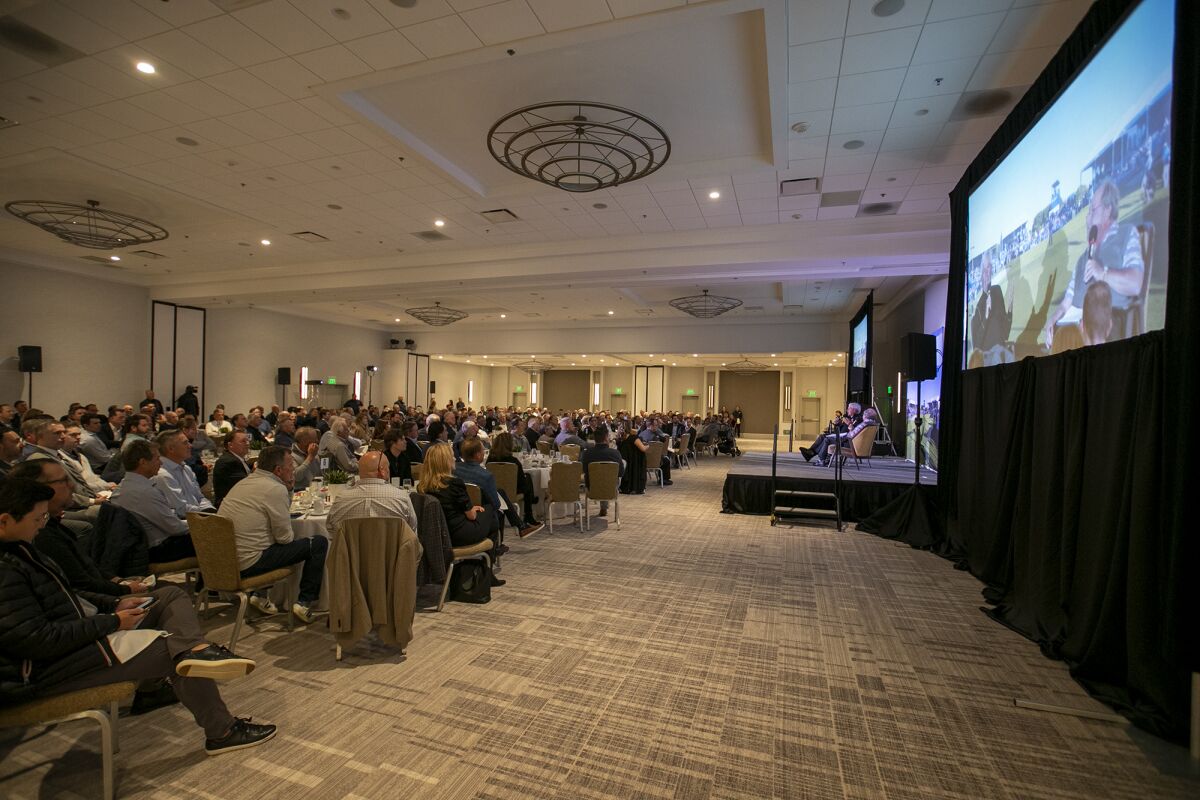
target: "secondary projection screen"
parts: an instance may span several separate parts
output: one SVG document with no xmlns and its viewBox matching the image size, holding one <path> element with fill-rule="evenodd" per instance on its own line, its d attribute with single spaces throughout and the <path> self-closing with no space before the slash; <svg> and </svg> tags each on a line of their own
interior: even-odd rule
<svg viewBox="0 0 1200 800">
<path fill-rule="evenodd" d="M 865 369 L 867 365 L 868 320 L 865 316 L 852 328 L 852 366 L 855 367 Z"/>
<path fill-rule="evenodd" d="M 1127 338 L 1164 327 L 1168 264 L 1167 243 L 1175 0 L 1142 0 L 995 169 L 974 188 L 968 198 L 968 273 L 966 282 L 964 367 L 987 366 Z"/>
</svg>

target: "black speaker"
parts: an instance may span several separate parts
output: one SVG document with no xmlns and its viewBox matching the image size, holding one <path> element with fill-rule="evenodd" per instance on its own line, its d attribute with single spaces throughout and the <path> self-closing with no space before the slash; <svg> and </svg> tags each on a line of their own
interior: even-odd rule
<svg viewBox="0 0 1200 800">
<path fill-rule="evenodd" d="M 901 338 L 901 371 L 907 380 L 928 380 L 937 377 L 936 354 L 936 337 L 930 334 L 916 333 L 908 333 Z"/>
<path fill-rule="evenodd" d="M 42 348 L 39 346 L 18 346 L 19 371 L 24 372 L 42 372 Z"/>
<path fill-rule="evenodd" d="M 277 367 L 277 385 L 290 385 L 291 381 L 291 367 Z"/>
<path fill-rule="evenodd" d="M 436 381 L 429 381 L 429 394 L 436 394 Z"/>
<path fill-rule="evenodd" d="M 853 393 L 862 392 L 866 390 L 866 369 L 859 367 L 850 367 L 848 373 L 848 385 L 849 391 Z"/>
</svg>

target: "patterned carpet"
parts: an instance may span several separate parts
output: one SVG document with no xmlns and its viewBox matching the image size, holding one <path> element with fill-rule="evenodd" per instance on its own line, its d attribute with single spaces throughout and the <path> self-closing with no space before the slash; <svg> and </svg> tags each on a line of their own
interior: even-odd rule
<svg viewBox="0 0 1200 800">
<path fill-rule="evenodd" d="M 180 706 L 122 720 L 117 795 L 126 798 L 474 798 L 482 800 L 545 798 L 1098 798 L 1197 797 L 1197 783 L 1161 773 L 1126 726 L 1014 708 L 1013 697 L 1103 711 L 1033 645 L 979 614 L 979 585 L 944 560 L 863 534 L 816 528 L 770 528 L 765 518 L 719 515 L 720 486 L 732 461 L 721 457 L 678 475 L 675 486 L 624 499 L 622 531 L 594 519 L 590 534 L 567 528 L 514 542 L 490 606 L 448 605 L 442 614 L 420 614 L 407 656 L 367 643 L 335 663 L 332 640 L 318 626 L 288 634 L 264 622 L 238 648 L 260 661 L 258 671 L 224 689 L 231 711 L 280 724 L 277 740 L 241 753 L 206 759 L 200 733 Z M 0 797 L 73 798 L 99 796 L 98 734 L 81 722 L 50 728 L 0 732 Z M 213 621 L 217 637 L 228 632 L 228 617 Z"/>
</svg>

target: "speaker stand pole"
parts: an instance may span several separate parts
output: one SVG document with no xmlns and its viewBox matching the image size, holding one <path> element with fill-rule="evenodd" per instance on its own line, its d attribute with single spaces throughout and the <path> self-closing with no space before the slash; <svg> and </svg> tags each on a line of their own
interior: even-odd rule
<svg viewBox="0 0 1200 800">
<path fill-rule="evenodd" d="M 30 408 L 34 408 L 33 402 L 32 387 L 32 378 L 33 372 L 27 372 L 28 388 L 28 399 L 27 401 Z"/>
<path fill-rule="evenodd" d="M 917 381 L 917 404 L 916 413 L 914 421 L 915 429 L 915 470 L 914 485 L 919 487 L 920 481 L 920 470 L 922 450 L 921 430 L 923 421 L 923 417 L 921 411 L 921 381 Z"/>
</svg>

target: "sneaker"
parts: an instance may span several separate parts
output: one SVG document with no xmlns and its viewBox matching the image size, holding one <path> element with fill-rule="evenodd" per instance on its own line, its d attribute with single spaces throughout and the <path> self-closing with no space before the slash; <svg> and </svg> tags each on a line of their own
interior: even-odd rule
<svg viewBox="0 0 1200 800">
<path fill-rule="evenodd" d="M 278 608 L 267 596 L 253 595 L 249 598 L 249 605 L 265 615 L 274 615 L 280 613 Z"/>
<path fill-rule="evenodd" d="M 250 718 L 236 718 L 230 732 L 224 737 L 217 739 L 206 739 L 205 750 L 208 755 L 215 755 L 256 746 L 273 738 L 277 730 L 276 725 L 257 725 L 252 723 Z"/>
<path fill-rule="evenodd" d="M 506 580 L 498 578 L 493 574 L 491 578 L 490 586 L 495 587 L 500 587 L 506 585 Z"/>
<path fill-rule="evenodd" d="M 236 678 L 246 675 L 257 666 L 253 660 L 238 656 L 226 648 L 215 644 L 211 644 L 198 651 L 190 651 L 176 660 L 176 673 L 183 677 L 206 678 L 221 680 Z"/>
<path fill-rule="evenodd" d="M 318 614 L 308 606 L 298 602 L 292 605 L 292 613 L 301 621 L 306 624 L 310 624 L 315 621 Z"/>
<path fill-rule="evenodd" d="M 134 716 L 148 713 L 157 709 L 175 704 L 179 702 L 173 687 L 168 680 L 164 679 L 152 687 L 138 690 L 135 694 L 130 711 L 130 715 Z"/>
<path fill-rule="evenodd" d="M 533 523 L 525 526 L 526 527 L 521 528 L 518 534 L 520 538 L 524 538 L 541 530 L 545 526 L 540 523 Z"/>
<path fill-rule="evenodd" d="M 502 543 L 497 546 L 496 551 L 498 555 L 503 555 L 508 553 L 510 549 L 508 545 Z"/>
</svg>

